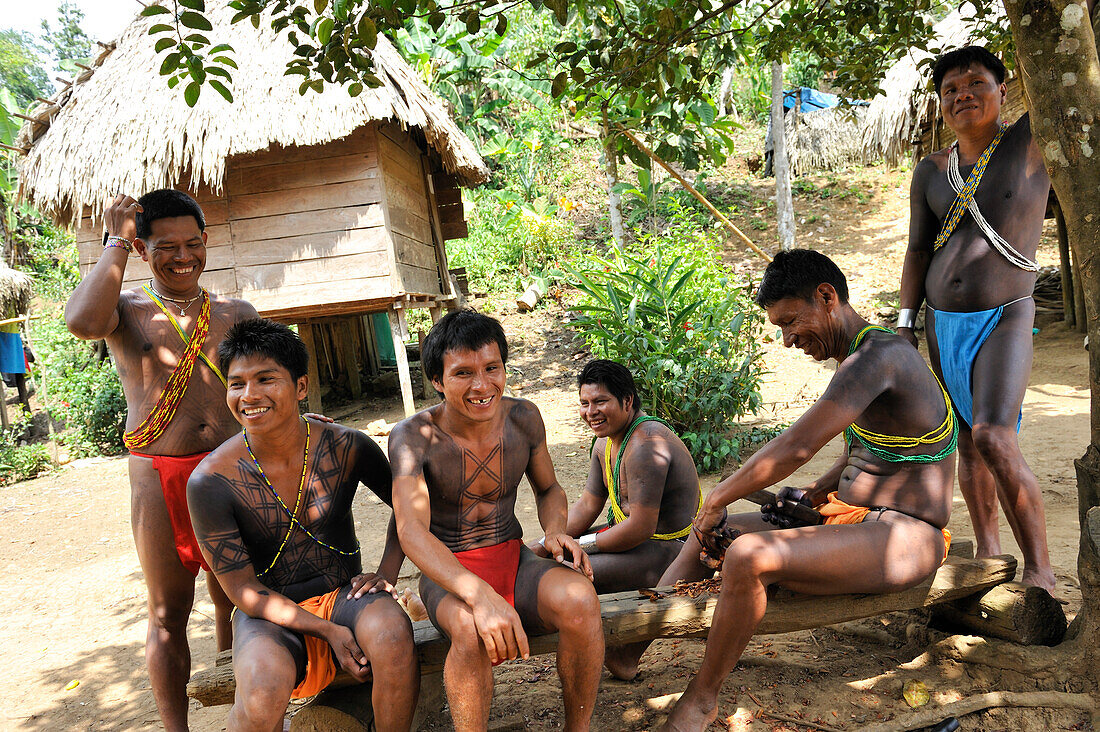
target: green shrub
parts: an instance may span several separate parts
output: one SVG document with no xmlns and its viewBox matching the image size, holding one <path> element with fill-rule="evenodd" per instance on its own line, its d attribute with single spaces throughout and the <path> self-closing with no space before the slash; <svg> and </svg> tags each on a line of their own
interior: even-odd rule
<svg viewBox="0 0 1100 732">
<path fill-rule="evenodd" d="M 575 264 L 570 270 L 584 298 L 577 309 L 583 314 L 573 325 L 579 329 L 596 355 L 625 363 L 635 376 L 646 411 L 669 421 L 687 445 L 700 471 L 718 471 L 729 458 L 738 456 L 740 443 L 734 433 L 737 418 L 756 412 L 760 408 L 761 354 L 757 339 L 763 318 L 752 302 L 747 287 L 733 283 L 717 255 L 716 243 L 679 218 L 664 235 L 643 237 L 624 254 L 613 249 L 608 258 L 590 257 L 587 262 Z"/>
<path fill-rule="evenodd" d="M 22 409 L 18 409 L 9 428 L 0 431 L 0 486 L 34 478 L 53 467 L 52 461 L 45 445 L 41 443 L 18 445 L 19 437 L 26 429 L 29 418 Z"/>
</svg>

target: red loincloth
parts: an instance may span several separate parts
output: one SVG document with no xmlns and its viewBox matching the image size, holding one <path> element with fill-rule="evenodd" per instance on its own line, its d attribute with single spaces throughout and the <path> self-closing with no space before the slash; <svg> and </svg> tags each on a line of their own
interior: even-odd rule
<svg viewBox="0 0 1100 732">
<path fill-rule="evenodd" d="M 333 681 L 337 670 L 331 647 L 325 640 L 307 634 L 303 634 L 307 657 L 305 677 L 292 691 L 291 698 L 298 699 L 313 696 L 319 693 Z M 330 620 L 336 599 L 341 591 L 347 591 L 342 587 L 338 587 L 330 592 L 298 603 L 301 608 L 325 620 Z"/>
<path fill-rule="evenodd" d="M 462 566 L 486 582 L 511 605 L 515 607 L 514 593 L 521 551 L 523 544 L 521 539 L 514 539 L 494 545 L 457 552 L 453 554 Z"/>
<path fill-rule="evenodd" d="M 158 474 L 173 533 L 176 550 L 181 563 L 193 576 L 197 576 L 199 569 L 211 571 L 200 552 L 191 521 L 187 501 L 186 488 L 189 477 L 208 452 L 184 456 L 149 455 L 130 451 L 133 456 L 151 459 L 155 470 Z"/>
</svg>

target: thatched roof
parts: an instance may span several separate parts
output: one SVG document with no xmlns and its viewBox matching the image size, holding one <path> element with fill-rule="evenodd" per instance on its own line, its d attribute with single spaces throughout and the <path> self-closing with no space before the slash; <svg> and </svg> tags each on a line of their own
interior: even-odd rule
<svg viewBox="0 0 1100 732">
<path fill-rule="evenodd" d="M 0 261 L 0 320 L 21 315 L 28 311 L 33 291 L 33 282 L 32 278 Z"/>
<path fill-rule="evenodd" d="M 922 60 L 932 58 L 934 54 L 921 50 L 913 49 L 888 70 L 882 83 L 883 93 L 872 100 L 863 133 L 866 147 L 885 158 L 888 164 L 895 165 L 910 151 L 911 143 L 929 116 L 935 113 L 938 101 L 931 83 L 931 65 L 917 66 Z M 973 6 L 965 4 L 934 25 L 934 44 L 945 52 L 966 45 L 974 40 L 970 21 L 974 13 Z M 999 3 L 990 12 L 1003 15 Z"/>
<path fill-rule="evenodd" d="M 194 109 L 186 106 L 180 86 L 172 91 L 158 72 L 161 62 L 153 48 L 157 38 L 148 35 L 146 30 L 164 16 L 137 17 L 72 84 L 53 98 L 54 104 L 38 106 L 32 114 L 41 122 L 25 124 L 15 144 L 29 150 L 20 167 L 20 197 L 58 221 L 75 221 L 85 205 L 98 214 L 107 197 L 121 191 L 136 193 L 169 186 L 185 178 L 221 191 L 228 156 L 264 150 L 272 146 L 310 146 L 344 138 L 367 122 L 389 120 L 421 130 L 429 146 L 440 156 L 444 169 L 469 186 L 488 180 L 488 171 L 473 145 L 452 120 L 440 100 L 422 82 L 386 38 L 379 36 L 374 53 L 375 73 L 384 84 L 352 98 L 343 87 L 327 84 L 323 92 L 298 95 L 301 77 L 283 75 L 293 50 L 288 41 L 263 22 L 258 30 L 246 22 L 230 25 L 231 11 L 222 3 L 211 3 L 207 15 L 215 29 L 207 34 L 214 43 L 230 43 L 239 69 L 233 72 L 232 105 L 210 88 L 204 89 Z"/>
<path fill-rule="evenodd" d="M 785 140 L 791 173 L 796 176 L 816 170 L 833 170 L 856 164 L 866 165 L 872 163 L 878 156 L 872 153 L 863 142 L 861 134 L 867 112 L 867 106 L 837 106 L 796 114 L 788 112 L 785 116 Z"/>
</svg>

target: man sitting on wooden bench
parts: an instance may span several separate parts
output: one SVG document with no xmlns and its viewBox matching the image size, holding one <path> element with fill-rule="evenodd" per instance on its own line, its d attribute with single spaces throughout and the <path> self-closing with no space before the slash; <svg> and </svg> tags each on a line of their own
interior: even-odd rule
<svg viewBox="0 0 1100 732">
<path fill-rule="evenodd" d="M 664 420 L 644 414 L 632 373 L 622 364 L 599 358 L 586 364 L 578 377 L 580 415 L 596 436 L 591 452 L 590 467 L 585 490 L 569 511 L 567 533 L 578 538 L 582 549 L 589 555 L 597 592 L 603 594 L 654 586 L 684 545 L 702 498 L 696 468 L 687 447 Z M 590 529 L 607 503 L 607 525 L 594 530 Z M 531 548 L 543 556 L 549 556 L 541 545 L 532 543 Z"/>
<path fill-rule="evenodd" d="M 541 415 L 533 403 L 504 396 L 508 347 L 500 323 L 491 318 L 465 309 L 444 316 L 429 332 L 421 354 L 426 374 L 444 401 L 399 423 L 388 437 L 393 476 L 394 505 L 402 548 L 423 573 L 419 591 L 432 621 L 452 642 L 444 664 L 444 683 L 456 731 L 486 729 L 493 687 L 491 664 L 530 655 L 527 633 L 559 632 L 557 665 L 565 703 L 565 730 L 587 730 L 593 710 L 604 649 L 600 604 L 590 580 L 591 569 L 576 540 L 565 533 L 568 501 L 554 474 Z M 522 542 L 522 530 L 514 512 L 518 485 L 525 473 L 533 489 L 546 549 L 555 560 L 536 557 Z"/>
<path fill-rule="evenodd" d="M 782 331 L 786 347 L 798 347 L 818 361 L 834 358 L 839 366 L 823 396 L 800 418 L 709 493 L 694 523 L 693 535 L 660 582 L 663 586 L 679 579 L 700 580 L 713 572 L 700 561 L 721 562 L 722 585 L 702 665 L 671 713 L 667 729 L 702 730 L 716 717 L 718 693 L 765 613 L 768 586 L 776 583 L 794 592 L 822 595 L 895 592 L 915 585 L 935 571 L 945 558 L 950 535 L 943 528 L 949 520 L 958 430 L 948 396 L 921 356 L 907 342 L 885 329 L 868 323 L 849 305 L 845 277 L 830 259 L 811 250 L 779 252 L 766 270 L 755 300 Z M 788 477 L 843 431 L 848 446 L 832 468 L 805 490 L 783 488 L 775 510 L 727 517 L 725 506 Z M 801 525 L 791 515 L 815 506 L 823 525 Z"/>
<path fill-rule="evenodd" d="M 285 325 L 253 318 L 232 326 L 218 350 L 221 367 L 227 376 L 229 409 L 244 429 L 204 459 L 187 483 L 188 504 L 202 553 L 237 610 L 233 619 L 235 699 L 228 721 L 228 730 L 281 730 L 288 700 L 317 694 L 334 679 L 337 663 L 359 681 L 373 677 L 374 719 L 379 730 L 410 730 L 420 678 L 411 625 L 393 590 L 403 558 L 392 518 L 382 560 L 376 573 L 364 575 L 351 510 L 352 499 L 361 481 L 385 502 L 391 503 L 391 473 L 383 451 L 361 432 L 336 425 L 307 422 L 299 416 L 299 402 L 306 397 L 308 354 L 299 337 Z"/>
</svg>

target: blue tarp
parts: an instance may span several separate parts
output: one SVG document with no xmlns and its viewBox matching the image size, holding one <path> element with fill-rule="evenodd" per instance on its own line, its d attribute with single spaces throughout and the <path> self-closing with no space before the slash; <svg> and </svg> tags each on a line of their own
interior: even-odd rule
<svg viewBox="0 0 1100 732">
<path fill-rule="evenodd" d="M 791 109 L 795 107 L 796 98 L 801 97 L 801 110 L 805 112 L 835 107 L 841 103 L 841 97 L 806 87 L 802 87 L 784 92 L 784 109 Z M 849 99 L 848 103 L 852 105 L 867 105 L 868 103 L 864 101 Z"/>
</svg>

